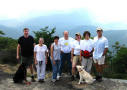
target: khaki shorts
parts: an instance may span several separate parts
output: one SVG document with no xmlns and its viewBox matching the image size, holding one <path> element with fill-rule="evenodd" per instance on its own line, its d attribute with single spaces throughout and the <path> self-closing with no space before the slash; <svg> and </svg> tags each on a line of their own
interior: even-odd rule
<svg viewBox="0 0 127 90">
<path fill-rule="evenodd" d="M 33 64 L 33 56 L 27 57 L 25 57 L 21 56 L 21 64 L 24 63 L 28 66 L 27 67 Z"/>
<path fill-rule="evenodd" d="M 72 66 L 72 67 L 76 67 L 76 65 L 81 65 L 80 60 L 80 55 L 77 55 L 73 57 Z"/>
<path fill-rule="evenodd" d="M 99 59 L 94 59 L 93 57 L 94 63 L 98 63 L 98 65 L 102 65 L 105 64 L 105 56 L 103 56 Z"/>
</svg>

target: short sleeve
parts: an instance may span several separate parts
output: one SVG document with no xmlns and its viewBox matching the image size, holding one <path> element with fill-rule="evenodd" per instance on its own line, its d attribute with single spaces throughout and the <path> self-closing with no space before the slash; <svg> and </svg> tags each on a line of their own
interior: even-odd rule
<svg viewBox="0 0 127 90">
<path fill-rule="evenodd" d="M 34 39 L 31 35 L 31 40 L 33 44 L 35 43 Z"/>
<path fill-rule="evenodd" d="M 91 45 L 93 49 L 94 47 L 94 40 L 91 40 Z"/>
<path fill-rule="evenodd" d="M 82 39 L 80 42 L 80 49 L 83 50 L 83 47 L 84 43 L 83 45 L 84 41 Z"/>
<path fill-rule="evenodd" d="M 34 51 L 35 52 L 37 52 L 37 46 L 35 44 Z"/>
<path fill-rule="evenodd" d="M 108 48 L 108 41 L 109 40 L 105 39 L 105 48 Z"/>
<path fill-rule="evenodd" d="M 95 44 L 96 40 L 94 36 L 93 43 L 93 48 L 95 48 Z"/>
<path fill-rule="evenodd" d="M 72 48 L 76 47 L 75 46 L 75 42 L 72 42 L 71 45 Z"/>
<path fill-rule="evenodd" d="M 18 39 L 18 44 L 21 44 L 21 38 Z"/>
<path fill-rule="evenodd" d="M 75 42 L 75 39 L 71 38 L 70 39 L 70 44 L 71 48 L 74 48 L 75 44 L 74 46 Z"/>
<path fill-rule="evenodd" d="M 45 51 L 48 52 L 48 49 L 46 45 L 45 46 Z"/>
<path fill-rule="evenodd" d="M 62 38 L 60 38 L 58 42 L 60 44 L 61 44 Z"/>
</svg>

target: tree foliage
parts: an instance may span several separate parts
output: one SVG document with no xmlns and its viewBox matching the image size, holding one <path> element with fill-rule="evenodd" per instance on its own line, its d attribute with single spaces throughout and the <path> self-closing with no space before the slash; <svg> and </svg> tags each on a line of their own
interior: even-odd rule
<svg viewBox="0 0 127 90">
<path fill-rule="evenodd" d="M 120 73 L 127 73 L 127 47 L 124 46 L 126 45 L 119 45 L 119 44 L 117 41 L 113 47 L 115 48 L 115 53 L 116 53 L 114 57 L 113 58 L 113 63 L 115 72 Z"/>
<path fill-rule="evenodd" d="M 37 44 L 40 37 L 44 38 L 44 43 L 47 45 L 48 49 L 53 41 L 54 36 L 53 35 L 55 32 L 56 28 L 52 28 L 50 31 L 48 26 L 45 27 L 40 29 L 40 31 L 34 31 L 35 37 L 35 41 Z"/>
<path fill-rule="evenodd" d="M 0 37 L 0 50 L 9 50 L 16 49 L 17 44 L 17 40 L 11 38 L 5 37 Z"/>
<path fill-rule="evenodd" d="M 5 34 L 1 29 L 0 31 L 0 35 L 5 35 Z"/>
</svg>

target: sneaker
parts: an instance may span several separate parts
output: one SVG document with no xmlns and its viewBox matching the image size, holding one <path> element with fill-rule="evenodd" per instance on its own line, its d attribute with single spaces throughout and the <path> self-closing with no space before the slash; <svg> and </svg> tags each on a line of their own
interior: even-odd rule
<svg viewBox="0 0 127 90">
<path fill-rule="evenodd" d="M 74 81 L 75 79 L 73 75 L 72 74 L 71 80 Z"/>
<path fill-rule="evenodd" d="M 57 80 L 60 80 L 61 76 L 58 75 L 57 78 Z"/>
<path fill-rule="evenodd" d="M 103 80 L 102 81 L 102 76 L 99 76 L 98 82 L 102 82 Z"/>
<path fill-rule="evenodd" d="M 44 79 L 41 79 L 37 82 L 43 83 L 44 81 Z"/>
<path fill-rule="evenodd" d="M 31 76 L 31 81 L 33 82 L 37 81 L 34 79 L 34 76 Z"/>
<path fill-rule="evenodd" d="M 98 74 L 95 78 L 97 82 L 99 78 L 99 77 Z"/>
<path fill-rule="evenodd" d="M 96 76 L 96 81 L 101 82 L 102 82 L 102 76 Z"/>
<path fill-rule="evenodd" d="M 56 83 L 56 79 L 52 79 L 53 84 L 55 81 Z"/>
<path fill-rule="evenodd" d="M 41 78 L 40 80 L 37 81 L 40 82 L 41 82 Z"/>
</svg>

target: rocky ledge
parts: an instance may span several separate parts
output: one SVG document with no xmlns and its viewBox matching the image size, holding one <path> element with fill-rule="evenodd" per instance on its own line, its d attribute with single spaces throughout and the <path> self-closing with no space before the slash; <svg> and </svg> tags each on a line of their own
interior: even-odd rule
<svg viewBox="0 0 127 90">
<path fill-rule="evenodd" d="M 91 85 L 85 84 L 78 85 L 77 82 L 78 84 L 78 80 L 74 81 L 71 81 L 69 75 L 65 74 L 63 76 L 60 81 L 58 81 L 54 83 L 51 82 L 51 77 L 46 78 L 45 82 L 43 83 L 36 82 L 32 82 L 32 84 L 28 86 L 29 85 L 19 84 L 14 84 L 12 78 L 12 76 L 8 74 L 3 72 L 4 71 L 0 71 L 0 90 L 127 90 L 127 80 L 114 79 L 110 79 L 104 78 L 102 82 L 95 82 Z M 29 80 L 30 80 L 29 76 L 28 79 Z"/>
</svg>

